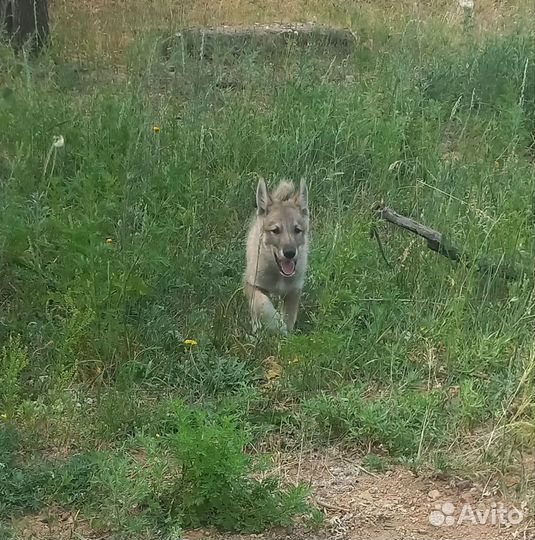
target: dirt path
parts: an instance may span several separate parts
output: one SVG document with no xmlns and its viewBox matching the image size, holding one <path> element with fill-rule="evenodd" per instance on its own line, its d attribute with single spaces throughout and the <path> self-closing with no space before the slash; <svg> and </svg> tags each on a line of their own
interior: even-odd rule
<svg viewBox="0 0 535 540">
<path fill-rule="evenodd" d="M 321 530 L 312 533 L 302 530 L 272 532 L 251 536 L 222 534 L 207 530 L 187 531 L 184 540 L 261 539 L 272 540 L 297 539 L 393 540 L 406 539 L 447 540 L 482 539 L 531 539 L 535 537 L 534 521 L 525 504 L 505 500 L 491 490 L 462 479 L 441 480 L 417 475 L 401 466 L 379 474 L 365 470 L 359 461 L 346 454 L 332 450 L 326 454 L 280 455 L 276 457 L 276 472 L 288 482 L 301 482 L 311 486 L 313 502 L 323 511 L 325 518 Z M 92 530 L 87 523 L 77 515 L 56 508 L 34 516 L 28 516 L 19 522 L 17 538 L 26 539 L 109 538 L 109 536 Z M 511 522 L 500 524 L 499 515 L 501 505 L 509 514 L 505 513 L 504 522 L 511 518 Z"/>
</svg>

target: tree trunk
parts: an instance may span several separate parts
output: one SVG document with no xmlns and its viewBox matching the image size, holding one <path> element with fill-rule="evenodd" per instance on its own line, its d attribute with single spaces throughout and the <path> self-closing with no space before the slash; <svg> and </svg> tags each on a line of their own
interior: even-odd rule
<svg viewBox="0 0 535 540">
<path fill-rule="evenodd" d="M 0 30 L 4 30 L 15 49 L 19 50 L 27 45 L 32 53 L 37 53 L 47 43 L 49 36 L 48 0 L 0 0 Z"/>
</svg>

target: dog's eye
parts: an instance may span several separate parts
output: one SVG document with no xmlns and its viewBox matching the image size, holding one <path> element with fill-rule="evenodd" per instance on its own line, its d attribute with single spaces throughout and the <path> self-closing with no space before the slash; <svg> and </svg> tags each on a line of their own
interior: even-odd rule
<svg viewBox="0 0 535 540">
<path fill-rule="evenodd" d="M 270 232 L 276 235 L 280 234 L 280 228 L 276 226 L 271 229 L 270 228 Z"/>
<path fill-rule="evenodd" d="M 294 230 L 296 234 L 302 233 L 303 231 L 299 226 L 295 226 L 295 229 Z"/>
</svg>

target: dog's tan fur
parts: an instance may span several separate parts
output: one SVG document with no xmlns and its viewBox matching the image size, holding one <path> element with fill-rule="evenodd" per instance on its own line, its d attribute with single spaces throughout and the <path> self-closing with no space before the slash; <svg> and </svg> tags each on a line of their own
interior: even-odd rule
<svg viewBox="0 0 535 540">
<path fill-rule="evenodd" d="M 308 189 L 304 180 L 301 181 L 299 191 L 295 192 L 294 185 L 290 182 L 281 182 L 274 192 L 269 195 L 264 181 L 260 180 L 257 187 L 256 199 L 257 203 L 257 212 L 249 231 L 246 253 L 246 269 L 244 279 L 244 290 L 249 302 L 254 332 L 263 324 L 268 330 L 280 332 L 284 334 L 293 329 L 297 315 L 299 302 L 307 268 L 309 239 Z M 272 299 L 277 296 L 283 300 L 283 312 L 282 316 L 276 311 Z M 284 270 L 293 269 L 293 275 L 285 275 Z M 295 251 L 294 257 L 286 257 Z"/>
</svg>

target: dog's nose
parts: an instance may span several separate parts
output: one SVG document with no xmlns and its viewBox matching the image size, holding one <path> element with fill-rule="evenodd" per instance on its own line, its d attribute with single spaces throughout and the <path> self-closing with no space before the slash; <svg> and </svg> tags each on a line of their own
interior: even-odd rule
<svg viewBox="0 0 535 540">
<path fill-rule="evenodd" d="M 296 250 L 294 249 L 284 249 L 283 251 L 283 255 L 288 259 L 292 259 L 294 258 L 296 254 Z"/>
</svg>

